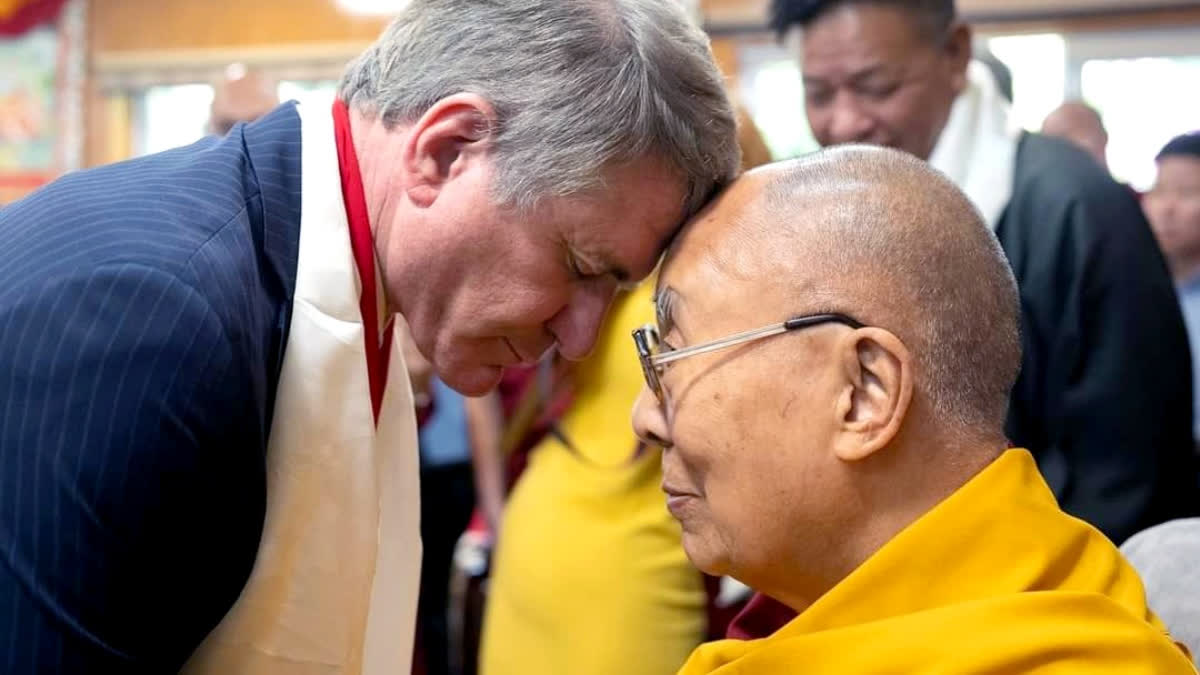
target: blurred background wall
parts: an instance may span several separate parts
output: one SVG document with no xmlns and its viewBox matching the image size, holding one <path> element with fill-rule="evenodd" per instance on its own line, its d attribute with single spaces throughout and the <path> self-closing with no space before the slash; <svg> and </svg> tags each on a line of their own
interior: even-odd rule
<svg viewBox="0 0 1200 675">
<path fill-rule="evenodd" d="M 16 198 L 63 171 L 106 163 L 191 142 L 205 134 L 214 87 L 231 64 L 242 64 L 277 84 L 280 98 L 329 102 L 344 63 L 378 34 L 399 3 L 389 0 L 0 0 L 0 204 Z M 1063 100 L 1081 98 L 1099 109 L 1110 132 L 1109 161 L 1115 177 L 1143 189 L 1154 179 L 1153 153 L 1171 136 L 1200 126 L 1200 4 L 1195 0 L 959 0 L 960 11 L 975 24 L 979 42 L 1013 70 L 1015 110 L 1023 126 L 1036 130 L 1044 116 Z M 815 148 L 804 119 L 802 88 L 794 52 L 763 28 L 768 0 L 693 0 L 731 87 L 762 132 L 771 153 L 777 159 L 805 153 Z"/>
</svg>

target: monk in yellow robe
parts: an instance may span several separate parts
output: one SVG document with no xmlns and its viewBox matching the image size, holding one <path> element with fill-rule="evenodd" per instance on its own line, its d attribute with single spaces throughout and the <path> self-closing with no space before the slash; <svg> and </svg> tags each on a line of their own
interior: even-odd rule
<svg viewBox="0 0 1200 675">
<path fill-rule="evenodd" d="M 920 160 L 891 150 L 846 147 L 747 173 L 684 229 L 665 261 L 656 291 L 657 323 L 633 334 L 647 383 L 634 409 L 634 426 L 644 441 L 663 447 L 663 487 L 690 559 L 707 574 L 729 575 L 799 612 L 792 621 L 765 639 L 720 641 L 698 647 L 680 672 L 684 675 L 753 673 L 1148 674 L 1196 673 L 1188 657 L 1151 611 L 1138 575 L 1100 531 L 1060 510 L 1028 451 L 1009 447 L 1003 431 L 1008 394 L 1018 373 L 1021 351 L 1017 286 L 996 238 L 961 192 Z"/>
</svg>

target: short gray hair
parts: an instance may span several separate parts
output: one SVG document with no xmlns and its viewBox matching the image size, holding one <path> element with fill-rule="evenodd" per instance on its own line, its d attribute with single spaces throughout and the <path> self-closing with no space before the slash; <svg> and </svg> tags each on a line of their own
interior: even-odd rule
<svg viewBox="0 0 1200 675">
<path fill-rule="evenodd" d="M 496 108 L 497 122 L 493 132 L 497 178 L 493 187 L 499 200 L 526 208 L 545 197 L 571 195 L 602 188 L 605 168 L 652 156 L 665 161 L 687 179 L 687 213 L 695 212 L 714 190 L 737 174 L 739 162 L 734 115 L 706 37 L 673 0 L 414 0 L 367 50 L 349 65 L 340 85 L 339 98 L 363 113 L 381 118 L 387 128 L 415 121 L 441 98 L 465 91 L 483 96 Z"/>
</svg>

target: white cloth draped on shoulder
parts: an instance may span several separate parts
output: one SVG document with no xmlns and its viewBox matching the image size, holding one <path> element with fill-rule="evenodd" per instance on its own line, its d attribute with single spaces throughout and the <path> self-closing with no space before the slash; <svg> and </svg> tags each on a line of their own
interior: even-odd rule
<svg viewBox="0 0 1200 675">
<path fill-rule="evenodd" d="M 947 175 L 972 201 L 990 227 L 995 229 L 1013 194 L 1017 149 L 1022 130 L 1014 121 L 1009 102 L 1003 98 L 992 74 L 983 62 L 973 61 L 968 66 L 966 87 L 953 104 L 950 116 L 929 159 L 929 163 Z"/>
<path fill-rule="evenodd" d="M 392 342 L 388 377 L 378 427 L 373 420 L 359 299 L 361 283 L 354 263 L 342 193 L 332 118 L 327 108 L 298 107 L 302 120 L 302 210 L 297 277 L 291 326 L 280 377 L 267 457 L 267 508 L 263 534 L 253 571 L 237 602 L 186 664 L 183 673 L 279 675 L 381 675 L 408 672 L 411 663 L 421 556 L 417 440 L 411 389 L 398 340 Z"/>
</svg>

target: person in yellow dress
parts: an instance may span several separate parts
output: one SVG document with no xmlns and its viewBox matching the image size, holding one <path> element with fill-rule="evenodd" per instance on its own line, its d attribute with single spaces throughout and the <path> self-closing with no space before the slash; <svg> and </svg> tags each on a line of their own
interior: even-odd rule
<svg viewBox="0 0 1200 675">
<path fill-rule="evenodd" d="M 747 173 L 683 230 L 662 265 L 656 294 L 658 325 L 633 334 L 647 384 L 633 412 L 635 427 L 645 442 L 663 446 L 663 488 L 689 558 L 708 574 L 729 574 L 799 613 L 769 637 L 711 642 L 696 649 L 680 675 L 737 675 L 786 673 L 992 675 L 1029 674 L 1195 675 L 1191 661 L 1150 609 L 1137 573 L 1102 533 L 1061 510 L 1028 450 L 1009 448 L 1003 431 L 1007 399 L 1022 360 L 1017 286 L 999 243 L 963 193 L 925 163 L 897 150 L 849 146 Z"/>
<path fill-rule="evenodd" d="M 640 448 L 629 424 L 629 409 L 642 384 L 641 372 L 628 341 L 632 330 L 653 320 L 652 284 L 645 284 L 618 299 L 593 354 L 573 369 L 574 399 L 555 432 L 535 446 L 504 510 L 495 549 L 481 646 L 480 671 L 483 675 L 662 675 L 674 672 L 704 637 L 706 597 L 700 573 L 689 563 L 680 544 L 680 528 L 667 511 L 661 494 L 660 449 Z"/>
<path fill-rule="evenodd" d="M 629 410 L 643 382 L 628 341 L 630 332 L 654 320 L 653 279 L 617 299 L 592 356 L 568 371 L 575 395 L 555 432 L 534 447 L 506 505 L 499 454 L 480 444 L 475 456 L 478 500 L 492 530 L 497 533 L 479 660 L 482 675 L 562 675 L 665 675 L 673 672 L 706 636 L 724 631 L 722 623 L 737 604 L 713 613 L 703 577 L 691 564 L 682 550 L 678 525 L 666 510 L 661 491 L 660 449 L 640 447 L 629 426 Z M 762 136 L 745 106 L 735 105 L 742 171 L 772 160 Z"/>
</svg>

